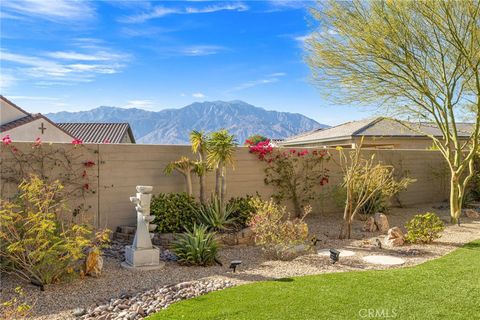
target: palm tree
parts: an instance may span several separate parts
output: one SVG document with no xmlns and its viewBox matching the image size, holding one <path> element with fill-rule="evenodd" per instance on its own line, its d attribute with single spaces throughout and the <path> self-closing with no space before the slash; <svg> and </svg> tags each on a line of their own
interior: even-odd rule
<svg viewBox="0 0 480 320">
<path fill-rule="evenodd" d="M 195 167 L 195 162 L 190 159 L 186 157 L 182 156 L 179 160 L 170 162 L 166 167 L 165 166 L 164 172 L 166 175 L 170 175 L 173 171 L 176 171 L 180 173 L 184 176 L 186 184 L 187 189 L 187 193 L 188 195 L 192 195 L 192 185 L 191 172 L 194 171 Z"/>
<path fill-rule="evenodd" d="M 236 144 L 234 136 L 229 134 L 227 130 L 223 129 L 211 134 L 208 143 L 207 163 L 216 170 L 216 184 L 215 193 L 219 196 L 222 206 L 224 202 L 226 193 L 226 165 L 230 163 L 233 167 L 234 161 L 234 155 Z"/>
<path fill-rule="evenodd" d="M 205 174 L 209 171 L 209 167 L 206 161 L 206 157 L 208 142 L 208 137 L 201 131 L 193 130 L 190 134 L 190 140 L 192 147 L 192 151 L 198 155 L 198 161 L 195 162 L 195 167 L 194 171 L 199 178 L 200 186 L 200 201 L 203 205 L 206 201 L 206 187 Z"/>
</svg>

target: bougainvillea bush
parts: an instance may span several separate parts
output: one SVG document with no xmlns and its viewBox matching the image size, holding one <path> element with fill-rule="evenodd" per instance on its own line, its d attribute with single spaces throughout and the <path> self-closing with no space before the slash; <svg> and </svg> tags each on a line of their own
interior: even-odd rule
<svg viewBox="0 0 480 320">
<path fill-rule="evenodd" d="M 295 214 L 298 218 L 302 213 L 302 208 L 307 205 L 319 195 L 320 187 L 326 185 L 329 181 L 328 169 L 324 168 L 324 162 L 330 159 L 329 153 L 325 150 L 312 150 L 282 149 L 273 147 L 269 140 L 249 145 L 250 153 L 257 155 L 258 159 L 262 161 L 266 164 L 265 173 L 265 184 L 272 185 L 275 189 L 274 199 L 278 202 L 286 200 L 292 201 Z"/>
<path fill-rule="evenodd" d="M 36 138 L 34 142 L 30 145 L 23 143 L 19 145 L 14 142 L 9 135 L 5 135 L 0 144 L 0 157 L 1 193 L 4 198 L 8 189 L 13 190 L 25 179 L 28 179 L 31 174 L 35 175 L 46 182 L 58 181 L 62 184 L 63 188 L 59 196 L 75 205 L 70 212 L 75 216 L 90 209 L 86 203 L 86 196 L 96 192 L 91 178 L 96 178 L 96 160 L 98 157 L 96 151 L 82 144 L 81 140 L 76 139 L 72 141 L 72 146 L 63 146 L 58 144 L 46 143 L 42 142 L 40 138 Z M 12 191 L 8 194 L 12 195 Z"/>
<path fill-rule="evenodd" d="M 0 220 L 2 221 L 2 227 L 0 231 L 0 248 L 1 268 L 2 272 L 9 272 L 40 286 L 61 281 L 69 276 L 81 274 L 83 270 L 79 261 L 85 258 L 85 253 L 88 249 L 101 247 L 102 243 L 108 239 L 108 230 L 95 234 L 90 226 L 83 224 L 77 224 L 60 219 L 68 209 L 61 197 L 63 187 L 59 181 L 48 183 L 36 176 L 32 176 L 28 179 L 23 181 L 18 187 L 19 192 L 16 198 L 11 201 L 1 200 Z"/>
<path fill-rule="evenodd" d="M 264 201 L 259 198 L 252 198 L 251 203 L 252 207 L 255 208 L 255 212 L 248 223 L 255 235 L 255 243 L 263 248 L 266 254 L 270 257 L 277 259 L 286 260 L 293 256 L 291 254 L 291 249 L 296 246 L 306 244 L 308 237 L 308 226 L 304 221 L 305 217 L 311 212 L 311 206 L 306 206 L 303 215 L 299 218 L 291 218 L 285 207 L 280 207 L 272 198 L 268 201 Z"/>
</svg>

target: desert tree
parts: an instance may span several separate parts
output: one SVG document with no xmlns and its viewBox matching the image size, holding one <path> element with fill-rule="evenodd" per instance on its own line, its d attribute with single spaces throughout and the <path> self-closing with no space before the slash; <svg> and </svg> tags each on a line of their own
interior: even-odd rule
<svg viewBox="0 0 480 320">
<path fill-rule="evenodd" d="M 391 195 L 404 189 L 411 183 L 415 181 L 414 179 L 404 178 L 397 180 L 394 174 L 394 167 L 383 164 L 376 159 L 375 154 L 365 157 L 362 156 L 362 150 L 361 145 L 354 149 L 345 150 L 339 146 L 339 159 L 338 164 L 342 171 L 343 177 L 342 186 L 346 194 L 343 221 L 339 237 L 340 239 L 351 238 L 352 228 L 352 223 L 357 214 L 359 214 L 362 208 L 380 192 L 384 192 L 389 195 Z"/>
<path fill-rule="evenodd" d="M 226 194 L 226 168 L 229 164 L 233 166 L 235 149 L 237 145 L 234 135 L 229 134 L 227 130 L 223 129 L 218 131 L 211 133 L 208 142 L 208 146 L 207 161 L 209 165 L 215 169 L 216 184 L 215 189 L 215 193 L 219 198 L 223 206 Z"/>
<path fill-rule="evenodd" d="M 192 195 L 192 183 L 191 174 L 193 170 L 194 172 L 195 166 L 195 161 L 192 160 L 186 157 L 181 157 L 179 160 L 173 161 L 168 164 L 164 169 L 164 174 L 169 175 L 176 171 L 183 175 L 185 180 L 187 192 L 188 195 Z"/>
<path fill-rule="evenodd" d="M 320 23 L 320 27 L 307 41 L 307 61 L 312 70 L 314 82 L 322 87 L 331 88 L 341 102 L 371 105 L 375 103 L 392 115 L 404 119 L 430 123 L 441 131 L 441 137 L 422 130 L 429 137 L 448 163 L 450 174 L 450 210 L 452 222 L 458 222 L 461 212 L 465 190 L 474 173 L 474 155 L 479 150 L 480 121 L 480 2 L 471 0 L 455 1 L 428 0 L 424 1 L 377 1 L 355 0 L 349 2 L 343 1 L 319 2 L 317 6 L 311 9 L 312 17 Z M 463 128 L 459 122 L 463 119 L 473 123 L 470 128 Z M 411 129 L 418 130 L 424 126 L 413 125 Z"/>
<path fill-rule="evenodd" d="M 200 200 L 202 204 L 206 202 L 206 174 L 209 170 L 209 166 L 206 160 L 207 152 L 208 140 L 208 136 L 202 131 L 193 130 L 190 134 L 190 140 L 193 152 L 197 154 L 199 160 L 195 162 L 194 173 L 199 177 L 200 191 Z"/>
</svg>

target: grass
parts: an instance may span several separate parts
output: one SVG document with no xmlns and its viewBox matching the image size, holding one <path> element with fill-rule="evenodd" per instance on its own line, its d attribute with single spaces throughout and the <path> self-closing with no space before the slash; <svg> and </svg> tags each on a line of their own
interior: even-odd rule
<svg viewBox="0 0 480 320">
<path fill-rule="evenodd" d="M 173 319 L 230 319 L 234 320 L 269 319 L 416 319 L 480 319 L 480 240 L 477 240 L 445 256 L 414 267 L 398 269 L 326 274 L 285 279 L 277 281 L 269 281 L 259 282 L 210 293 L 206 295 L 174 304 L 167 309 L 151 316 L 148 320 Z"/>
</svg>

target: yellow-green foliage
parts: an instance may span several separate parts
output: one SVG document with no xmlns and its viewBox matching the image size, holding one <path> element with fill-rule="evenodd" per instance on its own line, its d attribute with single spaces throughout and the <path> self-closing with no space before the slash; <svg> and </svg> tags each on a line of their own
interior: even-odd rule
<svg viewBox="0 0 480 320">
<path fill-rule="evenodd" d="M 428 212 L 422 215 L 421 214 L 417 215 L 413 218 L 405 225 L 407 232 L 405 239 L 411 243 L 430 243 L 434 240 L 440 237 L 440 233 L 444 230 L 444 224 L 441 220 L 437 215 L 433 213 Z"/>
<path fill-rule="evenodd" d="M 0 306 L 0 319 L 26 319 L 31 312 L 32 306 L 28 304 L 24 301 L 24 290 L 20 287 L 15 287 L 15 295 L 11 299 L 1 303 Z"/>
<path fill-rule="evenodd" d="M 280 207 L 272 198 L 268 201 L 264 201 L 259 198 L 253 198 L 250 203 L 255 210 L 249 222 L 251 228 L 255 235 L 255 243 L 263 247 L 266 253 L 274 258 L 281 259 L 287 256 L 285 253 L 294 246 L 306 243 L 308 236 L 308 225 L 304 222 L 304 218 L 311 212 L 311 207 L 307 206 L 304 210 L 304 215 L 300 218 L 290 219 L 290 214 L 287 212 L 285 207 Z"/>
<path fill-rule="evenodd" d="M 0 217 L 2 222 L 2 228 L 0 232 L 0 256 L 2 260 L 2 271 L 10 272 L 26 280 L 43 285 L 57 282 L 75 273 L 78 261 L 84 257 L 84 249 L 95 244 L 92 241 L 93 235 L 92 230 L 89 226 L 59 221 L 59 217 L 66 209 L 62 200 L 57 198 L 63 187 L 58 181 L 48 184 L 36 176 L 32 176 L 29 180 L 24 180 L 19 186 L 19 194 L 15 201 L 1 201 Z"/>
</svg>

